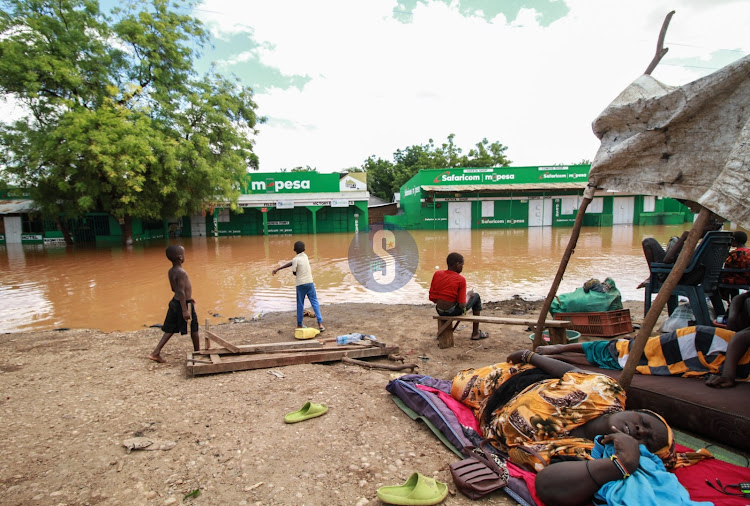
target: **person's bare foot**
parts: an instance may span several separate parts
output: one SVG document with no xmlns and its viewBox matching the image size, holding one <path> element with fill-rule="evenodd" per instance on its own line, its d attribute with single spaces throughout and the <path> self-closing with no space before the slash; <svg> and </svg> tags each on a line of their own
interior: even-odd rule
<svg viewBox="0 0 750 506">
<path fill-rule="evenodd" d="M 734 379 L 722 376 L 716 375 L 712 375 L 706 380 L 705 384 L 710 387 L 717 388 L 730 388 L 736 386 L 736 383 Z"/>
<path fill-rule="evenodd" d="M 638 289 L 645 288 L 646 285 L 650 282 L 650 278 L 647 278 L 639 284 L 636 288 Z"/>
<path fill-rule="evenodd" d="M 561 353 L 560 345 L 546 345 L 540 346 L 534 351 L 538 354 L 543 355 L 553 355 Z"/>
<path fill-rule="evenodd" d="M 149 354 L 148 357 L 151 360 L 161 363 L 166 363 L 166 360 L 164 359 L 159 355 Z"/>
</svg>

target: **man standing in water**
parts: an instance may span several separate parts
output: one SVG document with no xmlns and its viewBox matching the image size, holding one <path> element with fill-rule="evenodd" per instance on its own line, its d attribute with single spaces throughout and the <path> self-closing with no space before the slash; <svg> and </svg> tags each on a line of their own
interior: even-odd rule
<svg viewBox="0 0 750 506">
<path fill-rule="evenodd" d="M 168 311 L 162 328 L 164 335 L 148 358 L 161 363 L 167 362 L 160 355 L 161 350 L 175 332 L 179 332 L 183 335 L 187 333 L 187 325 L 190 320 L 190 330 L 194 351 L 199 351 L 199 327 L 195 310 L 195 302 L 192 296 L 192 287 L 187 273 L 182 266 L 185 260 L 185 251 L 183 247 L 178 245 L 170 245 L 166 250 L 166 256 L 172 263 L 172 267 L 167 271 L 171 289 L 174 293 L 173 299 L 169 302 Z"/>
<path fill-rule="evenodd" d="M 325 330 L 323 323 L 319 305 L 311 271 L 309 260 L 305 252 L 305 244 L 301 240 L 294 243 L 294 250 L 297 255 L 289 262 L 273 270 L 271 275 L 275 275 L 279 270 L 291 267 L 296 277 L 297 326 L 297 328 L 303 328 L 302 322 L 305 296 L 309 299 L 313 310 L 316 316 L 319 328 L 321 332 Z"/>
<path fill-rule="evenodd" d="M 479 316 L 482 308 L 480 296 L 471 290 L 467 294 L 466 287 L 466 279 L 461 275 L 464 265 L 464 259 L 461 254 L 455 252 L 448 254 L 447 261 L 448 270 L 443 271 L 437 271 L 433 276 L 429 292 L 429 299 L 436 304 L 437 313 L 441 316 L 461 316 L 471 309 L 474 316 Z M 487 332 L 479 331 L 479 322 L 473 322 L 472 340 L 477 340 L 489 337 Z"/>
</svg>

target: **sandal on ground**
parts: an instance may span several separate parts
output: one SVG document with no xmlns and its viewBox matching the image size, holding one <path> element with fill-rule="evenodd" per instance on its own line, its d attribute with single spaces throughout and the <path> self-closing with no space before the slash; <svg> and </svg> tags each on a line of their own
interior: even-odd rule
<svg viewBox="0 0 750 506">
<path fill-rule="evenodd" d="M 285 416 L 285 423 L 297 423 L 312 418 L 324 415 L 328 410 L 327 406 L 310 402 L 306 402 L 300 410 L 289 413 Z"/>
<path fill-rule="evenodd" d="M 489 335 L 488 333 L 484 331 L 480 331 L 478 336 L 476 336 L 472 335 L 471 340 L 478 340 L 485 339 L 489 337 Z"/>
<path fill-rule="evenodd" d="M 405 505 L 434 505 L 443 501 L 448 493 L 447 485 L 434 479 L 415 472 L 410 477 L 403 485 L 380 487 L 377 491 L 377 495 L 380 500 L 386 504 Z"/>
</svg>

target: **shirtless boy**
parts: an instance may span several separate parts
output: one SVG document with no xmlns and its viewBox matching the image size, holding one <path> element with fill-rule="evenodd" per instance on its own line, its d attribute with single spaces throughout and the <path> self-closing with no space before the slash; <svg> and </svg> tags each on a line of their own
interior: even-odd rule
<svg viewBox="0 0 750 506">
<path fill-rule="evenodd" d="M 176 332 L 186 335 L 188 321 L 190 321 L 190 330 L 194 351 L 199 351 L 199 327 L 195 310 L 195 302 L 192 296 L 192 287 L 187 273 L 182 266 L 185 260 L 185 251 L 183 247 L 178 245 L 170 245 L 166 250 L 166 256 L 173 263 L 168 272 L 168 276 L 171 288 L 174 293 L 174 297 L 169 303 L 168 311 L 162 328 L 164 335 L 148 358 L 161 363 L 167 362 L 160 355 L 161 349 Z"/>
</svg>

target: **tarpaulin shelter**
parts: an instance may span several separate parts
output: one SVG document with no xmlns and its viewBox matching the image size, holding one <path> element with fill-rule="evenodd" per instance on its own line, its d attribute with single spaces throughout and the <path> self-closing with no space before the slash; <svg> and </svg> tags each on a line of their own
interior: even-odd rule
<svg viewBox="0 0 750 506">
<path fill-rule="evenodd" d="M 641 353 L 658 317 L 689 261 L 699 239 L 699 233 L 712 212 L 745 228 L 750 228 L 750 207 L 747 203 L 750 195 L 750 55 L 707 76 L 680 87 L 667 86 L 648 75 L 655 65 L 625 89 L 593 122 L 593 131 L 602 142 L 591 167 L 589 180 L 569 244 L 540 316 L 540 321 L 544 319 L 575 246 L 585 210 L 597 188 L 667 197 L 682 200 L 699 214 L 672 271 L 645 318 L 619 382 L 627 389 Z M 537 330 L 534 346 L 541 344 L 541 331 Z M 662 30 L 659 45 L 663 42 L 668 17 Z M 667 50 L 656 48 L 663 55 Z"/>
</svg>

